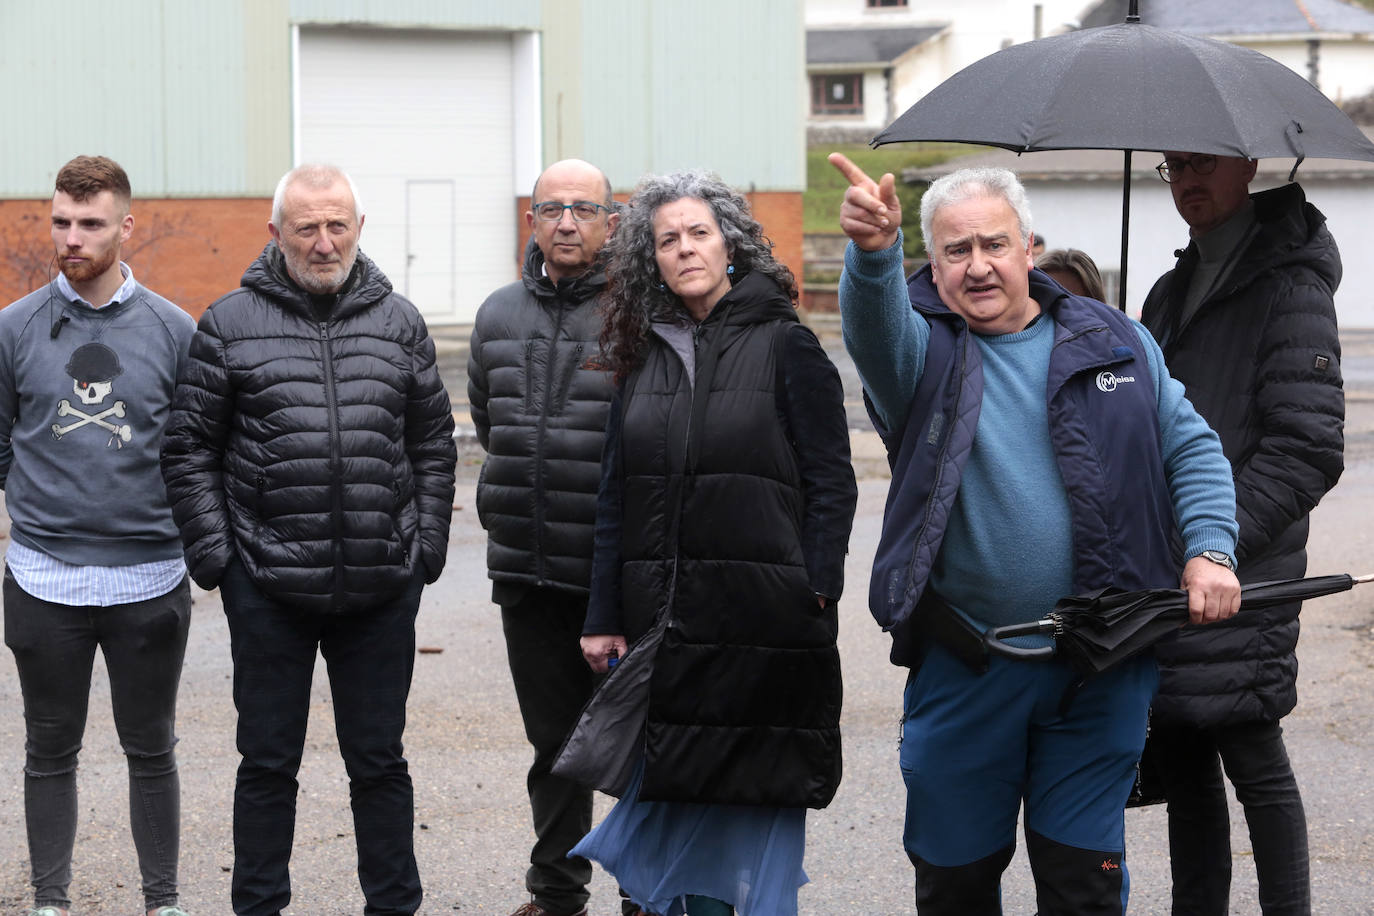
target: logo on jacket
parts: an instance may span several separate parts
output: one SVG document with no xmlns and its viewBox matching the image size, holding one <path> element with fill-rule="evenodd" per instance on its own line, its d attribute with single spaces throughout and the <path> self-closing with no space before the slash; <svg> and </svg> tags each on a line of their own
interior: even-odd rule
<svg viewBox="0 0 1374 916">
<path fill-rule="evenodd" d="M 85 426 L 94 425 L 112 433 L 106 447 L 122 448 L 123 444 L 131 440 L 131 425 L 110 423 L 106 417 L 124 418 L 126 411 L 126 403 L 118 399 L 108 407 L 98 412 L 94 409 L 99 407 L 112 392 L 114 379 L 123 373 L 117 353 L 102 343 L 88 343 L 74 350 L 64 370 L 73 378 L 73 390 L 80 404 L 90 409 L 90 413 L 65 398 L 58 401 L 57 418 L 75 417 L 79 419 L 65 425 L 54 423 L 51 427 L 52 436 L 59 441 L 65 435 Z"/>
<path fill-rule="evenodd" d="M 1098 389 L 1106 393 L 1113 392 L 1119 384 L 1132 383 L 1136 381 L 1135 376 L 1118 376 L 1110 370 L 1104 370 L 1096 377 L 1096 385 Z"/>
</svg>

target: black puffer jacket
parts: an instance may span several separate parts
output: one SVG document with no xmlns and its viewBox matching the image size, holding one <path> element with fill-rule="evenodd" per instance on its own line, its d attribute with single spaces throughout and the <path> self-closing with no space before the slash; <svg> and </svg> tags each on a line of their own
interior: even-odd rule
<svg viewBox="0 0 1374 916">
<path fill-rule="evenodd" d="M 1309 512 L 1340 477 L 1343 467 L 1343 396 L 1333 295 L 1341 276 L 1340 254 L 1320 212 L 1308 203 L 1297 183 L 1252 195 L 1258 227 L 1230 274 L 1183 327 L 1174 327 L 1198 255 L 1194 243 L 1183 252 L 1177 268 L 1162 277 L 1148 295 L 1141 319 L 1159 339 L 1171 373 L 1185 385 L 1188 398 L 1218 433 L 1235 477 L 1239 528 L 1238 574 L 1243 584 L 1304 575 Z M 1154 712 L 1160 721 L 1204 727 L 1280 718 L 1295 706 L 1299 603 L 1240 614 L 1225 623 L 1187 629 L 1156 647 L 1162 676 Z"/>
<path fill-rule="evenodd" d="M 492 580 L 587 593 L 589 580 L 599 472 L 608 409 L 614 390 L 610 374 L 588 365 L 599 351 L 600 316 L 597 299 L 607 282 L 600 263 L 579 277 L 553 282 L 543 273 L 543 255 L 531 239 L 520 280 L 492 293 L 479 309 L 472 334 L 468 368 L 468 398 L 477 436 L 488 453 L 477 486 L 477 510 L 488 535 L 487 564 Z"/>
<path fill-rule="evenodd" d="M 814 335 L 799 323 L 789 301 L 771 280 L 755 272 L 739 281 L 695 330 L 657 327 L 645 364 L 626 380 L 623 411 L 614 418 L 598 527 L 597 570 L 585 633 L 619 633 L 637 641 L 661 614 L 669 621 L 653 664 L 644 747 L 643 799 L 822 808 L 832 799 L 841 778 L 840 712 L 843 688 L 835 636 L 844 560 L 857 498 L 840 379 Z"/>
<path fill-rule="evenodd" d="M 316 319 L 308 297 L 289 278 L 277 246 L 271 242 L 242 278 L 242 287 L 217 301 L 202 317 L 176 390 L 162 451 L 163 473 L 192 578 L 204 588 L 214 587 L 236 554 L 257 586 L 277 600 L 313 612 L 359 612 L 403 591 L 420 563 L 427 582 L 435 581 L 444 567 L 450 523 L 456 458 L 450 402 L 437 372 L 433 342 L 415 306 L 394 292 L 385 276 L 362 253 L 326 321 Z"/>
</svg>

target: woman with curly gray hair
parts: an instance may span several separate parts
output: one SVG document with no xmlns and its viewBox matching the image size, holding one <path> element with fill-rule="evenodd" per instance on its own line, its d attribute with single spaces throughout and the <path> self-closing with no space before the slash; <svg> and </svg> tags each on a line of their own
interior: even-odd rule
<svg viewBox="0 0 1374 916">
<path fill-rule="evenodd" d="M 795 915 L 802 872 L 806 808 L 828 805 L 840 781 L 840 689 L 836 607 L 856 498 L 840 378 L 816 338 L 796 317 L 794 277 L 775 257 L 745 200 L 711 173 L 684 172 L 642 181 L 610 242 L 610 304 L 603 332 L 603 354 L 620 383 L 609 421 L 599 501 L 591 598 L 582 641 L 584 655 L 598 672 L 624 657 L 592 702 L 638 711 L 644 722 L 629 750 L 634 768 L 619 804 L 573 852 L 601 862 L 644 913 Z M 631 670 L 648 672 L 637 695 L 618 689 Z"/>
</svg>

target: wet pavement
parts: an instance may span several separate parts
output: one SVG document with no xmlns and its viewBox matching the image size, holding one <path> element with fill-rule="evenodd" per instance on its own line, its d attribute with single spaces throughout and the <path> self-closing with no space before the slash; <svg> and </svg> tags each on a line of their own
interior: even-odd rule
<svg viewBox="0 0 1374 916">
<path fill-rule="evenodd" d="M 469 436 L 463 450 L 447 571 L 425 594 L 417 627 L 420 645 L 433 650 L 417 657 L 406 745 L 416 785 L 417 851 L 428 896 L 422 913 L 508 914 L 524 901 L 523 872 L 532 837 L 523 781 L 529 759 L 510 681 L 498 613 L 490 603 L 483 559 L 484 537 L 471 506 L 480 453 Z M 841 605 L 841 648 L 845 681 L 845 779 L 831 807 L 810 816 L 807 869 L 812 881 L 800 894 L 804 914 L 912 913 L 911 870 L 900 844 L 904 796 L 895 754 L 903 672 L 886 663 L 887 641 L 868 617 L 863 599 L 886 489 L 881 455 L 866 424 L 852 367 L 846 365 L 833 324 L 819 328 L 845 379 L 860 471 L 860 506 L 847 567 L 848 593 Z M 1374 721 L 1374 593 L 1356 591 L 1309 603 L 1304 611 L 1299 706 L 1284 722 L 1289 748 L 1307 805 L 1312 854 L 1314 913 L 1368 914 L 1374 894 Z M 194 916 L 229 913 L 230 815 L 236 761 L 227 630 L 217 592 L 197 592 L 177 725 L 183 785 L 182 902 Z M 104 668 L 98 659 L 80 775 L 80 822 L 74 866 L 74 916 L 131 916 L 140 910 L 136 861 L 129 838 L 125 765 L 113 731 Z M 300 784 L 292 915 L 360 914 L 347 786 L 332 730 L 332 709 L 321 665 Z M 1374 331 L 1345 337 L 1345 372 L 1349 388 L 1347 473 L 1312 517 L 1311 573 L 1374 570 Z M 21 913 L 30 899 L 22 804 L 23 722 L 12 657 L 0 654 L 0 913 Z M 1128 861 L 1132 882 L 1132 913 L 1166 913 L 1169 881 L 1164 811 L 1157 807 L 1128 813 Z M 1233 801 L 1233 914 L 1258 913 L 1249 837 Z M 1028 867 L 1019 853 L 1003 883 L 1007 914 L 1035 912 Z M 463 412 L 465 347 L 461 333 L 440 341 L 445 378 Z M 618 913 L 613 881 L 597 870 L 590 913 L 605 916 Z"/>
</svg>

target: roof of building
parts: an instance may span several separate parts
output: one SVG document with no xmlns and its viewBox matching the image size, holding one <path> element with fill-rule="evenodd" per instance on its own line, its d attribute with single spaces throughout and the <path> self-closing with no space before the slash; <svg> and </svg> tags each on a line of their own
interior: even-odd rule
<svg viewBox="0 0 1374 916">
<path fill-rule="evenodd" d="M 1142 23 L 1170 30 L 1207 36 L 1317 33 L 1374 33 L 1374 13 L 1345 0 L 1198 0 L 1147 0 L 1139 4 Z M 1106 26 L 1124 23 L 1128 10 L 1128 0 L 1103 0 L 1082 17 L 1082 27 Z"/>
<path fill-rule="evenodd" d="M 1057 150 L 1019 154 L 1007 150 L 970 147 L 971 153 L 931 167 L 903 169 L 900 177 L 905 183 L 928 182 L 961 168 L 970 167 L 1000 167 L 1012 170 L 1024 181 L 1121 181 L 1124 157 L 1121 150 Z M 1302 161 L 1296 176 L 1298 180 L 1357 178 L 1368 179 L 1374 176 L 1374 162 L 1314 158 Z M 1161 158 L 1156 151 L 1135 151 L 1132 156 L 1132 178 L 1154 178 L 1153 173 Z M 1259 159 L 1258 174 L 1270 177 L 1287 178 L 1295 160 L 1290 158 Z M 1374 126 L 1360 128 L 1374 141 Z"/>
<path fill-rule="evenodd" d="M 826 64 L 874 64 L 891 63 L 907 51 L 939 34 L 948 27 L 943 24 L 922 27 L 896 28 L 841 28 L 808 30 L 806 34 L 807 65 Z"/>
</svg>

